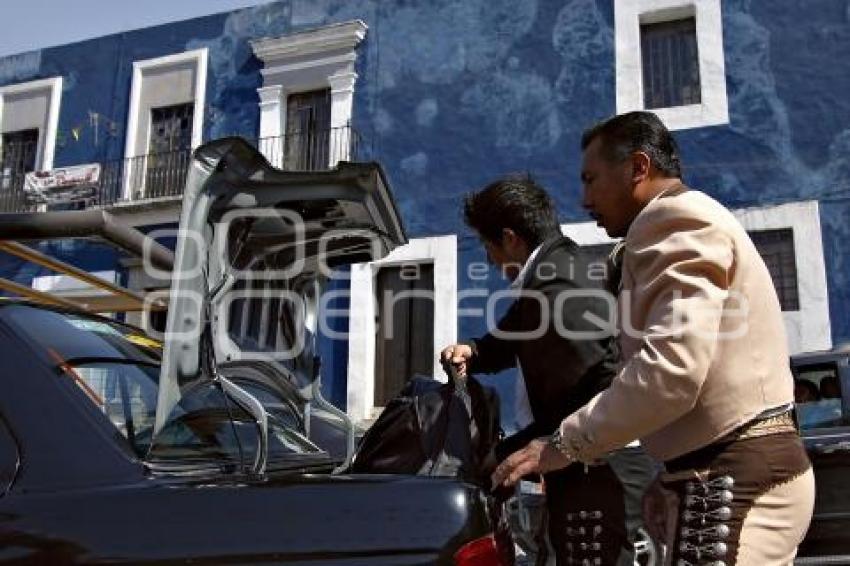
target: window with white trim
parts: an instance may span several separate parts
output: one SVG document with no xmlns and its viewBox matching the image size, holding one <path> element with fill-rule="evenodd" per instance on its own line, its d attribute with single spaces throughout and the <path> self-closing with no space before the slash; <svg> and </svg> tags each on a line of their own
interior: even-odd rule
<svg viewBox="0 0 850 566">
<path fill-rule="evenodd" d="M 794 243 L 793 229 L 789 228 L 784 229 L 758 230 L 748 232 L 759 253 L 764 261 L 769 271 L 783 311 L 798 311 L 800 307 L 798 289 L 797 270 Z"/>
<path fill-rule="evenodd" d="M 357 77 L 355 70 L 356 48 L 365 37 L 367 29 L 365 22 L 355 20 L 277 37 L 261 39 L 250 43 L 254 53 L 263 63 L 263 86 L 258 89 L 260 100 L 260 150 L 272 164 L 278 167 L 289 167 L 294 163 L 300 168 L 323 169 L 335 165 L 338 161 L 350 159 L 355 141 L 350 122 L 352 114 L 354 89 Z M 317 121 L 305 131 L 316 132 L 305 137 L 302 119 L 311 115 L 303 111 L 309 108 L 315 110 L 311 117 Z M 297 160 L 309 156 L 307 162 Z M 293 104 L 298 111 L 293 115 Z M 308 140 L 313 146 L 305 145 Z"/>
<path fill-rule="evenodd" d="M 10 132 L 3 132 L 0 136 L 0 191 L 10 191 L 14 188 L 19 188 L 23 186 L 25 174 L 35 170 L 38 149 L 39 129 L 34 128 Z"/>
<path fill-rule="evenodd" d="M 331 136 L 330 118 L 331 104 L 330 88 L 304 92 L 292 93 L 287 96 L 286 131 L 284 148 L 285 154 L 283 168 L 290 170 L 322 170 L 330 165 Z"/>
<path fill-rule="evenodd" d="M 832 348 L 827 282 L 818 201 L 800 201 L 731 211 L 751 236 L 770 271 L 782 305 L 789 350 L 791 354 Z M 562 232 L 571 238 L 589 254 L 598 257 L 605 251 L 604 247 L 615 243 L 593 221 L 561 225 Z"/>
<path fill-rule="evenodd" d="M 832 345 L 827 280 L 818 201 L 800 201 L 789 203 L 744 209 L 732 211 L 751 237 L 770 271 L 782 306 L 790 354 L 830 349 Z"/>
<path fill-rule="evenodd" d="M 431 375 L 435 350 L 434 337 L 434 267 L 433 262 L 408 262 L 379 268 L 376 275 L 376 293 L 378 304 L 376 343 L 376 377 L 374 401 L 375 406 L 383 407 L 397 395 L 410 378 L 416 375 Z"/>
<path fill-rule="evenodd" d="M 717 0 L 630 0 L 626 2 L 615 2 L 616 77 L 617 113 L 639 110 L 650 110 L 657 114 L 669 129 L 674 130 L 722 124 L 729 122 L 724 57 L 721 3 Z"/>
<path fill-rule="evenodd" d="M 24 201 L 22 192 L 25 174 L 32 171 L 52 169 L 56 142 L 62 83 L 61 76 L 0 87 L 0 201 L 0 210 L 17 210 Z"/>
<path fill-rule="evenodd" d="M 150 126 L 148 146 L 148 153 L 145 159 L 145 195 L 149 197 L 164 196 L 184 186 L 191 157 L 194 102 L 180 104 L 150 109 Z"/>
<path fill-rule="evenodd" d="M 348 351 L 347 412 L 356 422 L 371 419 L 386 400 L 396 394 L 400 386 L 415 373 L 424 374 L 439 380 L 446 379 L 434 350 L 456 342 L 458 318 L 457 263 L 457 239 L 455 235 L 413 239 L 378 261 L 352 265 L 350 275 L 349 345 Z M 382 331 L 390 322 L 405 321 L 390 333 L 398 343 L 382 342 Z M 397 361 L 388 359 L 399 355 L 412 358 L 395 368 L 389 366 Z M 418 347 L 410 344 L 410 339 L 423 341 L 428 334 L 426 323 L 431 329 L 427 344 Z M 388 369 L 391 373 L 389 379 L 377 375 Z M 403 327 L 404 339 L 399 339 L 398 329 Z M 431 345 L 427 360 L 424 352 Z"/>
<path fill-rule="evenodd" d="M 641 47 L 644 106 L 649 109 L 699 104 L 701 100 L 699 68 L 695 17 L 670 21 L 641 24 Z"/>
<path fill-rule="evenodd" d="M 124 198 L 128 199 L 147 198 L 181 193 L 192 149 L 201 144 L 203 132 L 208 50 L 205 48 L 133 63 L 133 70 L 125 152 Z"/>
</svg>

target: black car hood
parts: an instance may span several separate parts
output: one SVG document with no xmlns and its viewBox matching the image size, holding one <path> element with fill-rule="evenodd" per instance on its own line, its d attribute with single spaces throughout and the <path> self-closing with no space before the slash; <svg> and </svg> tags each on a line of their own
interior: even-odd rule
<svg viewBox="0 0 850 566">
<path fill-rule="evenodd" d="M 292 355 L 312 358 L 308 336 L 315 335 L 315 305 L 329 270 L 344 264 L 379 259 L 407 240 L 382 169 L 377 163 L 339 163 L 333 170 L 312 172 L 278 170 L 241 138 L 225 138 L 203 145 L 194 152 L 183 199 L 168 312 L 155 429 L 160 430 L 185 389 L 199 380 L 213 379 L 217 363 L 242 359 L 241 347 L 228 337 L 228 318 L 235 297 L 245 296 L 248 290 L 272 280 L 291 304 L 303 302 L 282 318 L 295 344 Z M 309 381 L 314 376 L 304 371 L 298 378 Z"/>
</svg>

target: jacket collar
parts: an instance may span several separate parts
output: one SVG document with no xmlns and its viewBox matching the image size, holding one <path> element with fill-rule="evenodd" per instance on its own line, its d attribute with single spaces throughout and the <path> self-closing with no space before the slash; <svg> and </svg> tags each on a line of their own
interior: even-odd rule
<svg viewBox="0 0 850 566">
<path fill-rule="evenodd" d="M 529 257 L 518 276 L 511 285 L 512 289 L 526 288 L 534 277 L 539 263 L 546 258 L 552 249 L 558 246 L 563 245 L 575 246 L 574 242 L 566 236 L 560 235 L 551 238 L 545 241 L 535 249 Z"/>
<path fill-rule="evenodd" d="M 524 286 L 524 283 L 536 258 L 542 247 L 542 244 L 536 247 L 531 253 L 526 260 L 515 280 L 513 280 L 509 286 L 512 289 L 518 289 Z"/>
<path fill-rule="evenodd" d="M 637 220 L 641 216 L 656 203 L 660 200 L 664 198 L 679 196 L 680 195 L 691 190 L 688 186 L 681 182 L 671 186 L 655 195 L 643 208 L 632 221 L 623 240 L 627 241 L 632 228 Z"/>
</svg>

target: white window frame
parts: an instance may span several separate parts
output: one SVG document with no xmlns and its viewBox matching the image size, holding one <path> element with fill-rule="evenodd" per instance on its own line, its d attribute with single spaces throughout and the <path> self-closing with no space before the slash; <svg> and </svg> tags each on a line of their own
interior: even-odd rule
<svg viewBox="0 0 850 566">
<path fill-rule="evenodd" d="M 60 76 L 0 87 L 0 125 L 2 121 L 5 97 L 12 95 L 22 95 L 47 89 L 50 89 L 50 99 L 48 107 L 48 114 L 46 121 L 46 130 L 39 129 L 39 136 L 36 160 L 36 170 L 48 171 L 52 169 L 53 165 L 58 128 L 63 78 Z M 0 137 L 0 144 L 2 144 L 2 137 Z"/>
<path fill-rule="evenodd" d="M 457 239 L 455 235 L 413 239 L 378 261 L 351 265 L 348 368 L 347 381 L 347 412 L 357 423 L 375 417 L 376 333 L 376 322 L 379 312 L 379 305 L 376 296 L 378 271 L 383 267 L 412 263 L 432 263 L 434 267 L 434 349 L 456 343 L 457 339 Z M 447 381 L 435 352 L 431 377 L 443 382 Z"/>
<path fill-rule="evenodd" d="M 354 89 L 358 75 L 355 71 L 356 48 L 365 37 L 368 27 L 361 19 L 299 32 L 279 37 L 260 39 L 250 43 L 255 54 L 263 63 L 263 86 L 258 89 L 260 117 L 260 139 L 267 140 L 260 149 L 273 165 L 280 167 L 284 153 L 283 140 L 286 130 L 286 101 L 289 94 L 329 88 L 331 92 L 331 129 L 350 126 L 352 114 Z M 336 154 L 329 154 L 330 167 L 340 161 L 349 159 L 349 144 L 338 144 Z"/>
<path fill-rule="evenodd" d="M 830 349 L 832 345 L 827 282 L 818 202 L 813 200 L 748 208 L 732 211 L 747 231 L 758 231 L 780 229 L 791 229 L 793 234 L 799 303 L 799 311 L 782 311 L 791 354 Z"/>
<path fill-rule="evenodd" d="M 791 229 L 793 233 L 800 310 L 782 312 L 787 335 L 789 351 L 792 355 L 797 353 L 831 349 L 832 345 L 827 282 L 818 201 L 810 200 L 776 205 L 770 205 L 733 210 L 733 214 L 747 231 L 755 231 L 781 229 Z M 613 243 L 617 241 L 608 237 L 604 230 L 592 222 L 562 225 L 562 231 L 580 246 Z"/>
<path fill-rule="evenodd" d="M 187 63 L 193 63 L 195 67 L 195 74 L 193 120 L 191 143 L 193 149 L 201 144 L 204 124 L 208 60 L 208 47 L 141 61 L 134 61 L 133 66 L 130 99 L 124 154 L 125 159 L 147 155 L 150 143 L 150 133 L 144 143 L 144 151 L 137 153 L 138 131 L 140 122 L 143 118 L 140 114 L 141 97 L 145 74 L 154 71 L 161 70 Z M 131 199 L 131 179 L 129 175 L 125 175 L 124 184 L 124 199 Z M 148 122 L 150 128 L 150 115 L 144 117 Z"/>
<path fill-rule="evenodd" d="M 618 114 L 638 110 L 648 110 L 656 114 L 670 130 L 677 130 L 725 124 L 729 123 L 724 54 L 721 4 L 720 0 L 628 0 L 615 2 L 616 97 Z M 646 109 L 644 103 L 641 45 L 641 24 L 657 23 L 696 16 L 696 31 L 698 50 L 701 94 L 701 103 L 674 107 Z"/>
</svg>

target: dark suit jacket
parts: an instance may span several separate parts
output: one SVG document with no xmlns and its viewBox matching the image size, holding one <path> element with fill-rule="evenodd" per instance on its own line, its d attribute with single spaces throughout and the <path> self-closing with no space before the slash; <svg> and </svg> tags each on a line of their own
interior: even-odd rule
<svg viewBox="0 0 850 566">
<path fill-rule="evenodd" d="M 609 386 L 616 370 L 617 356 L 615 341 L 611 336 L 599 337 L 604 331 L 584 316 L 590 314 L 607 321 L 612 320 L 612 303 L 598 297 L 590 297 L 584 293 L 589 289 L 604 288 L 601 266 L 589 272 L 588 259 L 580 254 L 577 245 L 567 237 L 558 237 L 545 242 L 529 267 L 517 298 L 497 325 L 497 329 L 474 341 L 470 370 L 474 373 L 494 373 L 520 364 L 524 376 L 534 423 L 508 439 L 496 454 L 500 459 L 519 448 L 535 437 L 552 434 L 564 418 L 585 404 L 598 393 Z M 598 336 L 590 339 L 574 339 L 564 336 L 564 328 L 573 332 L 594 333 Z M 502 333 L 529 332 L 539 328 L 537 337 L 506 336 Z"/>
</svg>

